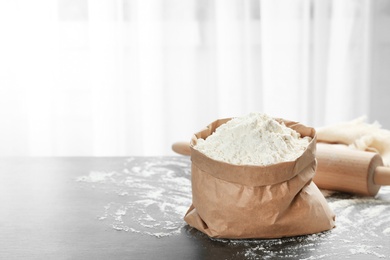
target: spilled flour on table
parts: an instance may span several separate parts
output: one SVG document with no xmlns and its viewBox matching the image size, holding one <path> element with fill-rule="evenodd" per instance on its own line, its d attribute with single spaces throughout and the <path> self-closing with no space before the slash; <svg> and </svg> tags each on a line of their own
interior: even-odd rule
<svg viewBox="0 0 390 260">
<path fill-rule="evenodd" d="M 358 258 L 373 259 L 390 259 L 387 254 L 390 238 L 390 187 L 382 187 L 376 198 L 362 197 L 339 193 L 328 193 L 327 200 L 329 205 L 336 214 L 336 228 L 326 232 L 311 235 L 287 238 L 262 240 L 258 239 L 245 239 L 241 240 L 223 239 L 211 239 L 202 233 L 187 226 L 183 218 L 191 202 L 190 161 L 188 157 L 175 157 L 171 158 L 156 158 L 137 160 L 131 158 L 125 161 L 121 171 L 92 171 L 87 174 L 76 179 L 80 185 L 91 189 L 104 195 L 107 203 L 102 203 L 101 215 L 96 216 L 97 220 L 113 229 L 123 232 L 132 232 L 155 237 L 175 236 L 187 229 L 187 239 L 192 239 L 194 243 L 205 244 L 208 250 L 215 250 L 215 255 L 225 251 L 228 259 L 304 259 L 308 260 L 321 259 L 354 259 Z"/>
<path fill-rule="evenodd" d="M 104 206 L 104 211 L 98 219 L 109 223 L 112 228 L 119 231 L 123 231 L 132 232 L 159 237 L 169 236 L 180 232 L 180 230 L 185 224 L 183 218 L 191 203 L 190 163 L 188 158 L 184 157 L 179 157 L 162 160 L 145 161 L 138 163 L 131 158 L 126 161 L 124 169 L 119 172 L 107 172 L 91 171 L 89 175 L 78 177 L 76 181 L 90 184 L 92 188 L 98 187 L 103 189 L 106 193 L 117 195 L 115 202 L 111 202 Z"/>
</svg>

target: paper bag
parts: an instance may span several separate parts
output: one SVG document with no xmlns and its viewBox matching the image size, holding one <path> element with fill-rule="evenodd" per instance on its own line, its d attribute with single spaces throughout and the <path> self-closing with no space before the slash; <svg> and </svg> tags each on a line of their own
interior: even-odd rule
<svg viewBox="0 0 390 260">
<path fill-rule="evenodd" d="M 286 126 L 295 130 L 303 136 L 310 136 L 312 140 L 303 154 L 294 161 L 280 163 L 268 166 L 262 166 L 236 165 L 214 160 L 193 148 L 199 137 L 204 139 L 213 133 L 216 128 L 231 119 L 222 119 L 214 122 L 193 136 L 190 144 L 191 148 L 192 203 L 184 218 L 189 225 L 201 231 L 210 237 L 239 239 L 244 238 L 276 238 L 316 233 L 334 228 L 335 215 L 329 207 L 323 195 L 312 181 L 316 167 L 315 151 L 316 147 L 316 133 L 314 129 L 295 122 L 277 119 L 280 122 L 284 122 Z"/>
</svg>

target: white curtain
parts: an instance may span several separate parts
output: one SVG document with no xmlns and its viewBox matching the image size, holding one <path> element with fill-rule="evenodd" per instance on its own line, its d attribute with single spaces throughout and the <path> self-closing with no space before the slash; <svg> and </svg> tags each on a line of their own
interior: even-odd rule
<svg viewBox="0 0 390 260">
<path fill-rule="evenodd" d="M 273 116 L 302 122 L 307 125 L 318 126 L 351 119 L 369 113 L 370 43 L 371 0 L 122 0 L 0 0 L 0 156 L 100 156 L 167 155 L 173 154 L 170 149 L 172 142 L 190 139 L 191 135 L 215 119 L 243 115 L 253 111 L 263 112 Z"/>
</svg>

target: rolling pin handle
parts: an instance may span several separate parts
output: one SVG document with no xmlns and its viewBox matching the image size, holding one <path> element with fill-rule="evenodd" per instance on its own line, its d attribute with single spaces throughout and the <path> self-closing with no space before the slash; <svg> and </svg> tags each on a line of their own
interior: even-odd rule
<svg viewBox="0 0 390 260">
<path fill-rule="evenodd" d="M 177 142 L 172 145 L 172 150 L 177 153 L 179 154 L 188 156 L 192 154 L 191 153 L 190 147 L 188 142 Z"/>
<path fill-rule="evenodd" d="M 376 167 L 374 175 L 374 183 L 378 185 L 390 185 L 390 167 L 379 166 L 377 167 Z"/>
</svg>

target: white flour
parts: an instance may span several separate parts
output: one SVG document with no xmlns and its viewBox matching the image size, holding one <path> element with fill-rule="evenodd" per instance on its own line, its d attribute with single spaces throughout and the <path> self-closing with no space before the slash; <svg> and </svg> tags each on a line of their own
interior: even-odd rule
<svg viewBox="0 0 390 260">
<path fill-rule="evenodd" d="M 197 231 L 191 232 L 184 222 L 183 217 L 191 202 L 190 161 L 188 157 L 176 157 L 172 158 L 131 159 L 125 160 L 122 170 L 92 171 L 75 179 L 81 187 L 87 189 L 92 194 L 99 194 L 101 209 L 95 220 L 119 232 L 130 232 L 159 238 L 164 237 L 174 237 L 181 233 L 186 235 L 180 239 L 187 239 L 196 246 L 202 246 L 210 250 L 231 252 L 231 256 L 225 259 L 245 259 L 249 260 L 264 259 L 303 259 L 307 260 L 324 259 L 389 259 L 388 253 L 388 243 L 390 236 L 390 186 L 383 186 L 375 198 L 354 196 L 346 194 L 335 193 L 327 198 L 329 205 L 336 214 L 336 228 L 326 232 L 305 236 L 277 239 L 244 239 L 240 240 L 224 239 L 211 239 Z"/>
<path fill-rule="evenodd" d="M 108 199 L 115 195 L 115 201 L 111 201 L 105 204 L 103 213 L 96 218 L 100 221 L 105 222 L 115 230 L 137 233 L 157 237 L 165 237 L 180 233 L 185 223 L 183 218 L 192 201 L 191 196 L 190 165 L 189 159 L 185 157 L 179 157 L 170 159 L 159 160 L 155 158 L 150 161 L 147 160 L 136 162 L 129 158 L 125 164 L 125 168 L 121 171 L 111 171 L 107 172 L 97 171 L 92 171 L 87 175 L 76 178 L 76 182 L 84 183 L 105 194 Z"/>
<path fill-rule="evenodd" d="M 251 113 L 246 116 L 235 118 L 217 128 L 215 132 L 204 140 L 200 138 L 194 148 L 213 159 L 237 165 L 269 165 L 287 161 L 293 161 L 301 155 L 307 147 L 312 138 L 308 137 L 301 138 L 298 132 L 279 123 L 272 118 L 264 114 L 258 113 Z"/>
</svg>

